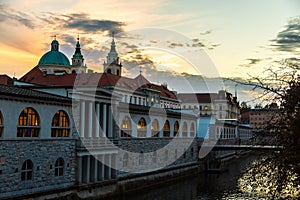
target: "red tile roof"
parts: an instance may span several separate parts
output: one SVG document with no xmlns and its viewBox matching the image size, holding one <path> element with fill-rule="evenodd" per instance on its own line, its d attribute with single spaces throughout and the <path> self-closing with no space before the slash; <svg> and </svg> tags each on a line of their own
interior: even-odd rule
<svg viewBox="0 0 300 200">
<path fill-rule="evenodd" d="M 142 88 L 147 88 L 154 89 L 160 91 L 160 95 L 168 98 L 177 99 L 175 94 L 171 91 L 169 91 L 166 87 L 150 83 L 144 76 L 140 75 L 133 79 L 132 78 L 122 77 L 113 74 L 107 73 L 95 73 L 73 74 L 68 74 L 58 75 L 52 74 L 44 75 L 37 66 L 35 67 L 21 78 L 18 80 L 23 82 L 32 83 L 42 85 L 52 86 L 73 87 L 74 85 L 81 86 L 85 86 L 102 87 L 106 88 L 111 87 L 116 87 L 136 91 L 143 92 Z"/>
<path fill-rule="evenodd" d="M 7 75 L 3 74 L 4 75 L 0 75 L 0 84 L 5 85 L 13 85 L 13 79 Z"/>
<path fill-rule="evenodd" d="M 214 100 L 217 99 L 218 95 L 217 93 L 180 93 L 179 95 L 178 93 L 178 98 L 184 103 L 197 103 L 195 102 L 202 103 L 210 103 Z"/>
</svg>

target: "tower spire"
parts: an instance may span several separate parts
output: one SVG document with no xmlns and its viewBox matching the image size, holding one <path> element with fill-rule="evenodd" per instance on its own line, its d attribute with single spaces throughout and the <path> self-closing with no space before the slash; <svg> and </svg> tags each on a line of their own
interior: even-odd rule
<svg viewBox="0 0 300 200">
<path fill-rule="evenodd" d="M 81 52 L 81 48 L 79 40 L 79 33 L 77 36 L 77 40 L 75 50 L 75 52 L 72 58 L 72 65 L 75 66 L 84 66 L 84 60 L 83 56 Z"/>
<path fill-rule="evenodd" d="M 116 50 L 115 38 L 115 34 L 114 31 L 112 31 L 111 36 L 112 37 L 111 46 L 110 52 L 108 53 L 106 61 L 104 61 L 103 67 L 103 71 L 106 73 L 111 73 L 116 75 L 121 76 L 122 66 L 121 62 L 119 60 L 118 54 Z"/>
<path fill-rule="evenodd" d="M 115 35 L 113 30 L 112 35 L 111 49 L 110 52 L 115 52 L 116 53 L 115 43 L 114 39 Z"/>
</svg>

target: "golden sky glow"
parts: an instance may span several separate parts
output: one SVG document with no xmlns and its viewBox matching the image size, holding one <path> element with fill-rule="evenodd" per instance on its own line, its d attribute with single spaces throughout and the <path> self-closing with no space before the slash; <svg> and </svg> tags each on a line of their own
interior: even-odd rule
<svg viewBox="0 0 300 200">
<path fill-rule="evenodd" d="M 211 59 L 213 64 L 195 59 L 195 65 L 203 75 L 217 73 L 213 70 L 209 72 L 210 67 L 214 65 L 219 75 L 227 77 L 239 76 L 244 77 L 248 74 L 259 74 L 263 72 L 263 67 L 268 65 L 275 60 L 279 60 L 283 58 L 299 58 L 299 49 L 275 46 L 282 45 L 283 37 L 279 35 L 287 30 L 290 19 L 297 18 L 300 11 L 300 5 L 297 0 L 244 0 L 232 2 L 228 0 L 216 1 L 194 0 L 186 2 L 177 0 L 160 0 L 144 1 L 132 0 L 128 1 L 114 0 L 91 1 L 83 0 L 70 0 L 66 1 L 52 0 L 31 0 L 27 1 L 15 0 L 1 1 L 0 6 L 1 11 L 0 20 L 0 73 L 20 77 L 37 64 L 40 57 L 49 49 L 54 34 L 60 43 L 60 50 L 70 58 L 74 51 L 76 36 L 80 33 L 82 51 L 87 60 L 87 65 L 98 71 L 102 71 L 102 63 L 108 49 L 104 49 L 101 45 L 110 43 L 109 32 L 116 28 L 122 37 L 116 37 L 117 46 L 120 50 L 119 56 L 129 62 L 133 59 L 128 55 L 122 53 L 122 44 L 125 40 L 124 33 L 149 27 L 176 32 L 190 39 L 190 46 L 173 37 L 169 38 L 167 34 L 155 35 L 153 40 L 160 39 L 169 43 L 164 45 L 165 51 L 144 51 L 138 52 L 146 58 L 152 58 L 153 63 L 158 70 L 163 66 L 178 73 L 187 72 L 193 74 L 197 72 L 179 55 L 181 51 L 190 52 L 196 56 L 200 48 L 204 49 L 207 56 L 207 60 Z M 127 38 L 124 53 L 130 52 L 130 45 L 135 44 L 138 48 L 151 45 L 151 36 L 147 40 L 131 41 Z M 171 54 L 175 50 L 177 54 Z"/>
</svg>

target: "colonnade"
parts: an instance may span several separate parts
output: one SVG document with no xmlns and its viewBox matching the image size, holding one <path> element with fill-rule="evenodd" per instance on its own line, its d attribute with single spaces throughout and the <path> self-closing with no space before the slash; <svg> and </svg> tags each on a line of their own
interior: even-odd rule
<svg viewBox="0 0 300 200">
<path fill-rule="evenodd" d="M 78 166 L 77 164 L 78 169 L 77 180 L 79 184 L 88 183 L 94 183 L 102 181 L 107 180 L 115 179 L 117 174 L 115 169 L 116 167 L 116 154 L 100 154 L 98 155 L 79 155 L 77 158 Z"/>
<path fill-rule="evenodd" d="M 89 138 L 94 138 L 105 137 L 112 138 L 113 136 L 113 124 L 112 105 L 107 103 L 94 102 L 90 101 L 81 101 L 80 104 L 80 131 L 79 133 L 80 137 Z"/>
</svg>

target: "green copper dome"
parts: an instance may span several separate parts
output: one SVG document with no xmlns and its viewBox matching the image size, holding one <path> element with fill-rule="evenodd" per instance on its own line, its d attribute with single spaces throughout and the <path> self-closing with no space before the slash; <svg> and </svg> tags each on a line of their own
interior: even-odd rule
<svg viewBox="0 0 300 200">
<path fill-rule="evenodd" d="M 38 65 L 59 65 L 70 66 L 70 62 L 66 56 L 62 53 L 58 51 L 49 51 L 43 55 L 39 61 Z"/>
<path fill-rule="evenodd" d="M 63 53 L 59 52 L 59 44 L 57 40 L 53 40 L 51 44 L 51 51 L 48 52 L 43 55 L 40 59 L 38 64 L 39 66 L 46 65 L 55 65 L 70 66 L 70 62 L 69 60 Z"/>
</svg>

